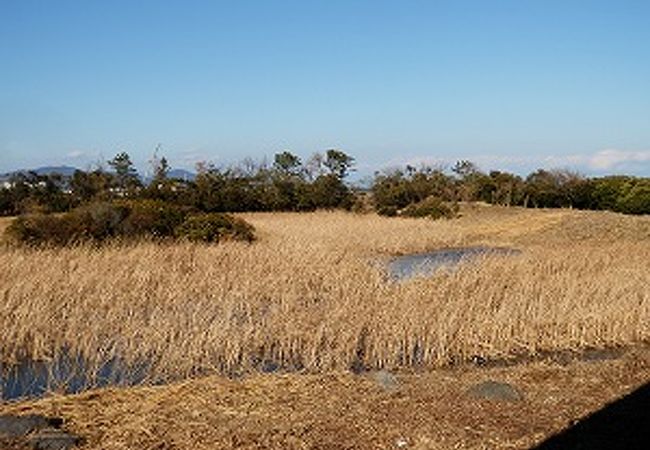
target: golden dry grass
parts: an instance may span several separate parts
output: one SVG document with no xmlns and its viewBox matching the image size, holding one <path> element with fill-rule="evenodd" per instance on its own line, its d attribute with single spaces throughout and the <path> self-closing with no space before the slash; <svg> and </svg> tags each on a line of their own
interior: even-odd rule
<svg viewBox="0 0 650 450">
<path fill-rule="evenodd" d="M 556 350 L 624 345 L 649 340 L 650 331 L 650 218 L 558 210 L 541 211 L 474 206 L 466 207 L 461 219 L 446 221 L 384 218 L 338 212 L 302 214 L 248 214 L 243 216 L 257 227 L 260 239 L 255 244 L 228 243 L 217 246 L 143 243 L 139 245 L 36 250 L 5 248 L 0 251 L 0 359 L 7 361 L 21 358 L 48 359 L 64 347 L 90 360 L 89 370 L 115 357 L 131 363 L 153 361 L 152 379 L 176 379 L 203 373 L 229 374 L 253 367 L 263 360 L 312 371 L 343 370 L 360 361 L 369 367 L 441 366 L 476 355 L 500 357 Z M 476 244 L 511 246 L 523 250 L 520 256 L 494 257 L 460 270 L 398 284 L 387 279 L 378 262 L 387 255 Z"/>
<path fill-rule="evenodd" d="M 66 419 L 66 428 L 86 438 L 84 449 L 120 450 L 202 449 L 352 449 L 369 450 L 401 448 L 421 450 L 474 449 L 526 449 L 568 426 L 576 420 L 647 382 L 650 374 L 650 354 L 646 348 L 632 351 L 619 360 L 595 362 L 575 362 L 566 366 L 553 364 L 535 363 L 506 368 L 436 370 L 428 372 L 401 372 L 397 374 L 398 388 L 386 391 L 369 376 L 356 376 L 349 373 L 260 375 L 240 380 L 230 380 L 214 376 L 176 383 L 169 386 L 98 390 L 75 396 L 55 396 L 37 401 L 0 406 L 0 413 L 41 413 Z M 469 386 L 487 379 L 507 381 L 522 391 L 525 400 L 518 402 L 499 402 L 475 399 L 466 394 Z"/>
<path fill-rule="evenodd" d="M 13 219 L 12 217 L 0 217 L 0 241 L 2 238 L 2 233 L 3 235 L 5 230 L 9 225 Z"/>
</svg>

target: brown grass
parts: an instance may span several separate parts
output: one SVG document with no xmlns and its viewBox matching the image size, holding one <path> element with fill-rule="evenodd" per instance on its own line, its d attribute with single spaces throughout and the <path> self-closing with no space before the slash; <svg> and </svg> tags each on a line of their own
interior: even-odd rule
<svg viewBox="0 0 650 450">
<path fill-rule="evenodd" d="M 240 380 L 230 380 L 214 376 L 181 382 L 167 386 L 98 390 L 75 396 L 55 396 L 37 401 L 0 406 L 0 413 L 41 413 L 66 419 L 66 428 L 86 438 L 84 449 L 118 450 L 135 449 L 149 450 L 172 449 L 202 450 L 215 449 L 358 449 L 362 450 L 399 449 L 398 442 L 406 443 L 406 449 L 424 450 L 471 449 L 526 449 L 649 380 L 650 354 L 647 349 L 631 352 L 618 360 L 595 362 L 576 362 L 566 366 L 536 363 L 507 368 L 438 370 L 414 373 L 406 371 L 397 374 L 398 389 L 384 390 L 368 376 L 356 376 L 349 373 L 260 375 Z M 518 387 L 525 398 L 520 402 L 498 402 L 474 399 L 466 394 L 469 387 L 487 379 L 506 381 Z"/>
<path fill-rule="evenodd" d="M 6 361 L 22 358 L 48 359 L 65 347 L 89 359 L 91 369 L 116 356 L 130 363 L 153 361 L 153 379 L 175 379 L 202 373 L 232 374 L 269 359 L 284 366 L 316 371 L 342 370 L 360 362 L 369 367 L 441 366 L 477 355 L 501 357 L 545 351 L 626 345 L 650 339 L 650 218 L 564 210 L 542 211 L 466 206 L 461 219 L 448 221 L 384 218 L 338 212 L 305 214 L 248 214 L 244 217 L 256 226 L 260 239 L 255 244 L 192 245 L 143 243 L 139 245 L 36 250 L 9 248 L 0 249 L 0 359 Z M 440 248 L 479 244 L 510 246 L 524 250 L 520 256 L 494 257 L 456 271 L 402 283 L 390 282 L 378 263 L 388 255 Z"/>
<path fill-rule="evenodd" d="M 0 217 L 0 242 L 2 239 L 2 233 L 3 235 L 5 230 L 9 225 L 13 219 L 12 217 Z"/>
</svg>

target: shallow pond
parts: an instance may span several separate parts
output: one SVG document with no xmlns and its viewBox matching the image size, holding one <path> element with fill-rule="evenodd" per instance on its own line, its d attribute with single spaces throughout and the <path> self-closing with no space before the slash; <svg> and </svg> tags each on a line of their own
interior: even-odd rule
<svg viewBox="0 0 650 450">
<path fill-rule="evenodd" d="M 440 269 L 447 268 L 452 268 L 457 265 L 479 257 L 494 255 L 514 255 L 522 253 L 519 250 L 506 248 L 492 247 L 467 247 L 465 248 L 455 248 L 438 250 L 430 252 L 404 255 L 390 259 L 387 265 L 387 270 L 391 278 L 395 280 L 405 280 L 417 276 L 425 276 L 430 275 Z"/>
</svg>

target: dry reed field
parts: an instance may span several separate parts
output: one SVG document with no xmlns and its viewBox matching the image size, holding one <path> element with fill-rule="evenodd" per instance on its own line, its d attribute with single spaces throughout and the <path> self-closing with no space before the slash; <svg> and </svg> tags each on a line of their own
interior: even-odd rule
<svg viewBox="0 0 650 450">
<path fill-rule="evenodd" d="M 433 367 L 449 365 L 479 355 L 486 358 L 504 358 L 556 350 L 608 347 L 647 341 L 650 335 L 650 218 L 563 210 L 539 211 L 476 206 L 465 208 L 461 219 L 442 221 L 386 218 L 337 212 L 302 214 L 250 214 L 243 216 L 257 227 L 259 238 L 254 244 L 230 243 L 215 245 L 146 243 L 95 248 L 84 246 L 68 249 L 2 249 L 0 256 L 0 328 L 0 357 L 4 362 L 22 359 L 51 359 L 63 350 L 88 360 L 87 371 L 97 370 L 104 362 L 117 359 L 133 367 L 146 363 L 150 381 L 163 381 L 210 373 L 231 375 L 266 365 L 312 372 L 361 368 Z M 478 244 L 506 246 L 523 250 L 518 256 L 494 256 L 456 270 L 397 283 L 388 279 L 381 264 L 388 255 Z"/>
<path fill-rule="evenodd" d="M 85 357 L 88 375 L 115 358 L 132 367 L 145 364 L 150 382 L 173 381 L 165 386 L 99 389 L 78 395 L 52 394 L 44 399 L 0 404 L 0 413 L 42 413 L 65 418 L 66 428 L 86 438 L 83 449 L 351 448 L 368 449 L 526 448 L 650 379 L 650 218 L 591 212 L 510 209 L 464 205 L 462 218 L 446 221 L 386 218 L 337 212 L 243 215 L 259 230 L 254 244 L 230 243 L 216 245 L 144 243 L 97 248 L 82 246 L 66 249 L 30 249 L 7 247 L 0 249 L 0 360 L 6 362 L 24 359 L 52 359 L 64 351 Z M 521 254 L 487 257 L 458 269 L 398 282 L 389 279 L 382 264 L 391 255 L 478 244 L 519 249 Z M 461 363 L 475 356 L 498 359 L 547 352 L 613 347 L 632 349 L 620 360 L 563 364 L 528 361 L 513 367 L 477 368 Z M 473 399 L 463 394 L 471 384 L 487 378 L 514 382 L 525 394 L 525 401 L 509 404 Z M 386 389 L 372 379 L 372 372 L 350 373 L 352 367 L 369 369 L 387 368 L 397 373 L 398 387 Z M 279 369 L 285 373 L 255 374 L 265 368 Z"/>
</svg>

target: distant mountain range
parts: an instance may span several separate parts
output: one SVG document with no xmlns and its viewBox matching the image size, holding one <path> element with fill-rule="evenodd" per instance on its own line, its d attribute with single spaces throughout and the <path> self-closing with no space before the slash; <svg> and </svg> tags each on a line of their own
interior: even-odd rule
<svg viewBox="0 0 650 450">
<path fill-rule="evenodd" d="M 188 181 L 192 181 L 196 178 L 196 174 L 193 172 L 183 169 L 171 169 L 168 174 L 168 178 L 180 179 Z"/>
<path fill-rule="evenodd" d="M 59 174 L 65 177 L 71 177 L 76 170 L 80 170 L 75 167 L 62 165 L 64 166 L 45 166 L 32 169 L 26 169 L 0 174 L 0 182 L 9 180 L 14 174 L 34 172 L 39 175 L 44 175 Z M 190 171 L 182 169 L 171 169 L 168 174 L 168 178 L 180 179 L 188 181 L 193 181 L 197 175 Z M 146 182 L 150 180 L 150 177 L 144 177 L 140 174 L 140 178 Z"/>
<path fill-rule="evenodd" d="M 77 169 L 77 168 L 69 166 L 45 166 L 32 169 L 28 169 L 18 170 L 10 172 L 4 174 L 0 174 L 0 179 L 7 179 L 14 175 L 21 173 L 28 174 L 26 173 L 33 172 L 39 175 L 59 174 L 65 177 L 71 177 Z"/>
</svg>

